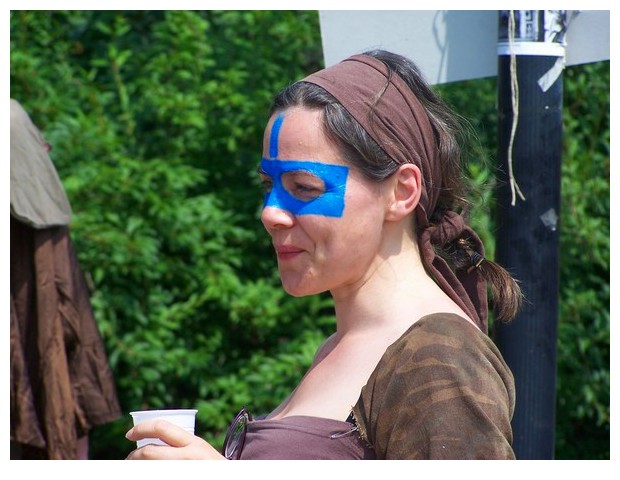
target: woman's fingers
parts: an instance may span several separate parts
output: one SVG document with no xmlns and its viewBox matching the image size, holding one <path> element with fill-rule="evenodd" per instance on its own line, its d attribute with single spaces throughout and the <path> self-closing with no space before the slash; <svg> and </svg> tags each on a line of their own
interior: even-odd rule
<svg viewBox="0 0 620 480">
<path fill-rule="evenodd" d="M 198 439 L 189 445 L 184 447 L 175 447 L 156 445 L 150 444 L 135 450 L 128 455 L 127 460 L 190 460 L 194 459 L 217 460 L 222 460 L 226 459 L 209 444 L 202 439 Z"/>
<path fill-rule="evenodd" d="M 150 444 L 148 444 L 131 452 L 127 458 L 127 460 L 179 460 L 195 458 L 200 458 L 198 457 L 191 457 L 187 456 L 183 449 L 174 447 Z"/>
<path fill-rule="evenodd" d="M 197 459 L 225 459 L 222 455 L 206 441 L 165 420 L 157 419 L 143 422 L 135 426 L 127 432 L 126 438 L 131 441 L 136 441 L 146 438 L 158 438 L 166 443 L 166 446 L 149 444 L 135 450 L 128 455 L 127 460 L 151 460 L 155 459 L 168 460 Z"/>
<path fill-rule="evenodd" d="M 143 422 L 135 426 L 127 432 L 126 437 L 128 440 L 135 441 L 146 438 L 158 438 L 173 447 L 182 447 L 188 445 L 196 437 L 181 428 L 165 420 L 156 419 Z"/>
</svg>

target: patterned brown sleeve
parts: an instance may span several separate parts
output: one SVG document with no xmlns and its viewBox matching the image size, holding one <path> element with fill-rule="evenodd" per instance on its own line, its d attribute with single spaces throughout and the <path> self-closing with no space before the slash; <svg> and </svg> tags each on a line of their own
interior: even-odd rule
<svg viewBox="0 0 620 480">
<path fill-rule="evenodd" d="M 511 420 L 514 410 L 515 395 L 513 378 L 500 353 L 489 337 L 458 316 L 449 314 L 437 314 L 420 319 L 399 340 L 389 347 L 364 388 L 353 410 L 362 434 L 375 450 L 378 459 L 513 459 Z"/>
</svg>

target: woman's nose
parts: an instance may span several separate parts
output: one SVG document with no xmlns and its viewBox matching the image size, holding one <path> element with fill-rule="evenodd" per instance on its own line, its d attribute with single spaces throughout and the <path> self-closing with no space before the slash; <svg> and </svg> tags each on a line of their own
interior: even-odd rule
<svg viewBox="0 0 620 480">
<path fill-rule="evenodd" d="M 261 220 L 264 226 L 267 230 L 289 228 L 294 225 L 294 216 L 292 213 L 278 207 L 271 206 L 267 206 L 263 208 L 261 215 Z"/>
</svg>

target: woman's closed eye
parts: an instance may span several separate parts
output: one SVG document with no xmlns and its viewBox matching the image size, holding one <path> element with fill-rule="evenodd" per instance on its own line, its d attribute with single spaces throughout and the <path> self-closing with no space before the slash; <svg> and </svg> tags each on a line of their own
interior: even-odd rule
<svg viewBox="0 0 620 480">
<path fill-rule="evenodd" d="M 282 183 L 285 190 L 294 197 L 299 200 L 306 202 L 316 199 L 325 193 L 326 189 L 324 181 L 319 177 L 309 172 L 301 171 L 295 171 L 293 172 L 287 172 L 282 175 Z"/>
<path fill-rule="evenodd" d="M 295 182 L 291 189 L 290 193 L 297 198 L 302 199 L 302 197 L 309 197 L 308 199 L 316 198 L 324 192 L 320 189 L 315 187 L 316 186 L 306 185 L 301 183 Z"/>
</svg>

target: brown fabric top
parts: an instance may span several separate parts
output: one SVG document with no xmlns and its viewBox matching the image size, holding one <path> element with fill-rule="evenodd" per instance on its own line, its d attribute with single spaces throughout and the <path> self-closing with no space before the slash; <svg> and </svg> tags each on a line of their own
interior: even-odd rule
<svg viewBox="0 0 620 480">
<path fill-rule="evenodd" d="M 420 319 L 397 341 L 389 347 L 364 387 L 353 411 L 363 436 L 372 444 L 378 459 L 513 459 L 511 419 L 514 412 L 515 392 L 513 376 L 497 348 L 488 337 L 462 318 L 452 314 L 435 314 Z"/>
<path fill-rule="evenodd" d="M 74 252 L 67 226 L 36 230 L 11 217 L 10 229 L 11 249 L 10 375 L 11 379 L 10 405 L 11 441 L 42 450 L 48 459 L 76 459 L 76 440 L 94 426 L 116 420 L 121 414 L 114 382 L 99 331 L 91 310 L 88 291 Z"/>
<path fill-rule="evenodd" d="M 249 423 L 241 459 L 391 459 L 513 459 L 511 420 L 514 411 L 515 393 L 513 377 L 497 348 L 489 338 L 464 319 L 453 314 L 441 313 L 422 318 L 388 348 L 363 389 L 353 411 L 359 430 L 352 431 L 352 424 L 344 421 L 308 416 L 293 416 L 275 420 L 256 420 Z M 350 432 L 334 439 L 331 434 Z"/>
<path fill-rule="evenodd" d="M 308 416 L 291 416 L 276 420 L 266 419 L 255 420 L 248 423 L 245 443 L 239 459 L 244 460 L 268 459 L 277 460 L 351 460 L 374 459 L 374 452 L 360 437 L 357 431 L 351 431 L 354 426 L 348 422 L 331 419 Z M 335 434 L 336 438 L 331 437 Z"/>
<path fill-rule="evenodd" d="M 402 78 L 396 73 L 390 73 L 383 62 L 367 55 L 354 55 L 337 64 L 310 75 L 301 81 L 317 84 L 334 96 L 365 130 L 398 165 L 413 163 L 420 168 L 422 175 L 422 194 L 416 212 L 419 248 L 424 262 L 439 285 L 479 326 L 483 331 L 487 331 L 487 297 L 486 283 L 476 268 L 466 272 L 454 273 L 444 259 L 436 255 L 433 244 L 442 247 L 448 242 L 464 236 L 472 242 L 474 250 L 484 256 L 483 246 L 478 236 L 456 212 L 447 212 L 439 224 L 431 226 L 429 220 L 435 210 L 442 183 L 442 171 L 433 129 L 425 109 Z"/>
</svg>

